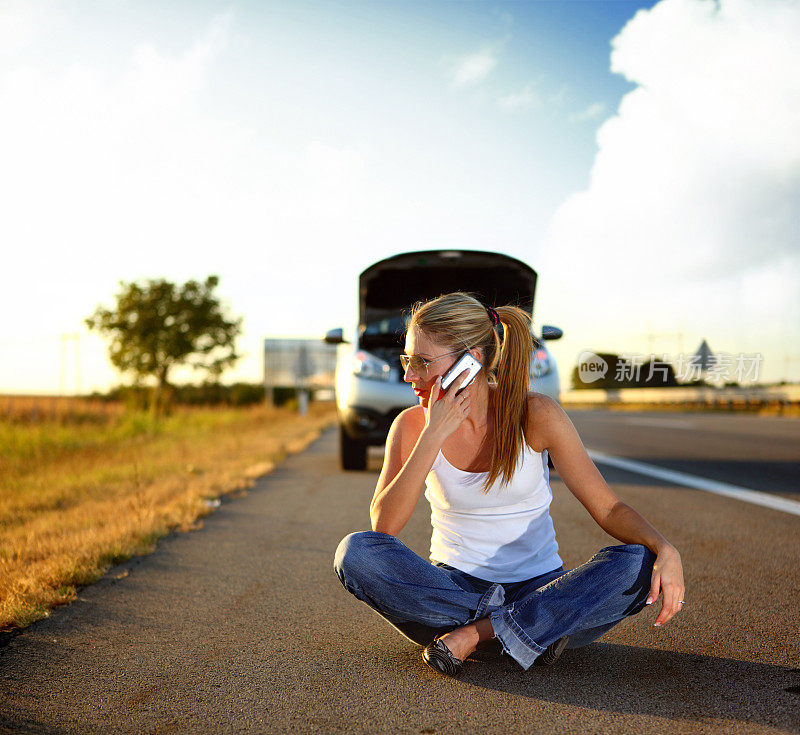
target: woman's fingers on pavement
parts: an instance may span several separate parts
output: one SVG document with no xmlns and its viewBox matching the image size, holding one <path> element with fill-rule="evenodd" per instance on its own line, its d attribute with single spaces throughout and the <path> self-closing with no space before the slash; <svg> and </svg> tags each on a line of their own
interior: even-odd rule
<svg viewBox="0 0 800 735">
<path fill-rule="evenodd" d="M 647 604 L 651 604 L 658 598 L 659 592 L 662 586 L 661 581 L 661 572 L 657 565 L 653 570 L 651 581 L 651 586 L 650 593 L 647 599 Z M 666 588 L 662 597 L 662 608 L 653 626 L 660 626 L 672 616 L 669 613 L 671 607 L 667 604 L 668 596 Z"/>
<path fill-rule="evenodd" d="M 651 586 L 649 595 L 646 601 L 647 606 L 651 604 L 658 598 L 660 587 L 660 572 L 658 568 L 654 568 L 651 578 Z"/>
<path fill-rule="evenodd" d="M 662 608 L 654 624 L 654 625 L 659 626 L 671 619 L 676 614 L 681 611 L 683 605 L 679 602 L 682 598 L 684 590 L 683 586 L 673 583 L 666 583 L 663 589 L 663 603 Z"/>
</svg>

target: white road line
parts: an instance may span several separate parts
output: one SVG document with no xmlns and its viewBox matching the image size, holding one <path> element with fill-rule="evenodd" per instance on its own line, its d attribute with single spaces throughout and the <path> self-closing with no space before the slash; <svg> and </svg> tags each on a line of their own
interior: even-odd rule
<svg viewBox="0 0 800 735">
<path fill-rule="evenodd" d="M 706 491 L 733 498 L 800 516 L 800 502 L 738 486 L 648 464 L 587 449 L 588 454 L 593 460 L 684 486 Z"/>
</svg>

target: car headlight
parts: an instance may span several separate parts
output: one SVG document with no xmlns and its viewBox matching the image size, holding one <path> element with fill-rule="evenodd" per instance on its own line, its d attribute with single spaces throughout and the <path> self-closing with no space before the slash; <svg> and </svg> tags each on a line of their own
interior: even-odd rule
<svg viewBox="0 0 800 735">
<path fill-rule="evenodd" d="M 541 348 L 535 348 L 531 368 L 531 373 L 534 378 L 537 378 L 547 374 L 551 371 L 551 364 L 549 355 L 545 349 Z"/>
<path fill-rule="evenodd" d="M 356 376 L 369 379 L 381 380 L 386 381 L 390 379 L 391 366 L 374 355 L 364 351 L 357 351 L 353 358 L 353 372 Z"/>
</svg>

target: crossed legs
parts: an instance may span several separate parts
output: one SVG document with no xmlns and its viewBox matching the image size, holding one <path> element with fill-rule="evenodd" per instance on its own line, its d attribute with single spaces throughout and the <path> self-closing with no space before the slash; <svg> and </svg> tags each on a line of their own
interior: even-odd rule
<svg viewBox="0 0 800 735">
<path fill-rule="evenodd" d="M 481 580 L 448 567 L 437 566 L 417 555 L 394 536 L 375 531 L 349 533 L 339 544 L 334 559 L 334 569 L 345 589 L 377 612 L 408 638 L 421 645 L 426 645 L 440 635 L 454 655 L 463 660 L 481 642 L 496 635 L 506 653 L 527 669 L 549 644 L 566 634 L 570 635 L 569 649 L 591 643 L 624 618 L 641 610 L 649 592 L 654 554 L 641 544 L 626 544 L 606 547 L 575 569 L 554 571 L 523 583 L 500 584 Z"/>
</svg>

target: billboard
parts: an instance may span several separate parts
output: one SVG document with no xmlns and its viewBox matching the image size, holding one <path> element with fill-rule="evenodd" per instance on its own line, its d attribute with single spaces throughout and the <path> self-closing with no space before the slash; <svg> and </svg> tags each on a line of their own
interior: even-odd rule
<svg viewBox="0 0 800 735">
<path fill-rule="evenodd" d="M 337 346 L 318 339 L 288 338 L 264 338 L 264 383 L 267 390 L 277 387 L 287 387 L 307 389 L 329 388 L 333 390 L 336 362 Z"/>
</svg>

